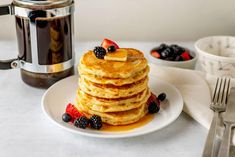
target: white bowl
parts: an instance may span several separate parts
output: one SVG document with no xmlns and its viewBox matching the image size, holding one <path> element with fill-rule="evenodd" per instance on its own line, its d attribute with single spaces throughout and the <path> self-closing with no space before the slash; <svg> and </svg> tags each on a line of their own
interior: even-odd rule
<svg viewBox="0 0 235 157">
<path fill-rule="evenodd" d="M 198 40 L 195 44 L 195 48 L 196 50 L 199 54 L 199 63 L 198 63 L 204 71 L 210 74 L 217 76 L 226 76 L 235 77 L 235 37 L 229 36 L 213 36 L 209 37 L 206 37 Z"/>
<path fill-rule="evenodd" d="M 179 68 L 190 69 L 194 69 L 195 67 L 196 62 L 198 57 L 198 54 L 192 51 L 189 51 L 190 54 L 193 58 L 191 60 L 185 61 L 169 61 L 161 59 L 159 59 L 151 55 L 151 52 L 148 53 L 148 58 L 150 62 L 156 65 L 165 66 L 175 67 Z"/>
</svg>

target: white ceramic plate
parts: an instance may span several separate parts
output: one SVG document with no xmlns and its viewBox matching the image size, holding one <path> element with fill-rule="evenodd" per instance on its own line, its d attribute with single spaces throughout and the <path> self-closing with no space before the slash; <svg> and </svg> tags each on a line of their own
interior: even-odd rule
<svg viewBox="0 0 235 157">
<path fill-rule="evenodd" d="M 63 114 L 68 103 L 75 103 L 76 92 L 77 88 L 78 76 L 69 77 L 60 81 L 49 88 L 44 95 L 42 99 L 42 108 L 45 114 L 52 122 L 66 130 L 82 135 L 101 138 L 123 138 L 137 136 L 142 135 L 156 131 L 165 127 L 174 121 L 179 116 L 182 111 L 183 107 L 183 100 L 181 95 L 175 87 L 168 83 L 164 81 L 159 80 L 150 75 L 149 87 L 151 88 L 151 91 L 157 95 L 164 91 L 167 95 L 167 100 L 161 104 L 161 108 L 159 113 L 155 114 L 155 115 L 152 121 L 141 127 L 132 130 L 119 132 L 108 132 L 100 131 L 89 129 L 81 129 L 76 127 L 71 124 L 63 122 L 61 118 Z"/>
</svg>

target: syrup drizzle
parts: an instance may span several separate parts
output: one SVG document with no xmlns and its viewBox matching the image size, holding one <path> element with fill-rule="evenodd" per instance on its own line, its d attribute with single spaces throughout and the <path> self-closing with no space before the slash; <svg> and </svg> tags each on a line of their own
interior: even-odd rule
<svg viewBox="0 0 235 157">
<path fill-rule="evenodd" d="M 106 124 L 103 124 L 103 126 L 101 130 L 101 131 L 108 132 L 117 132 L 130 131 L 137 128 L 141 127 L 147 124 L 153 120 L 154 116 L 153 114 L 148 114 L 145 116 L 137 122 L 136 122 L 132 124 L 127 125 L 115 126 L 110 125 Z"/>
</svg>

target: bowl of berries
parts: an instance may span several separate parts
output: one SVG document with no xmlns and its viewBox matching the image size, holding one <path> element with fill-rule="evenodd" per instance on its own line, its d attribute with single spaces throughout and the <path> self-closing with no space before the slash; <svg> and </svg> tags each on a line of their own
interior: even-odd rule
<svg viewBox="0 0 235 157">
<path fill-rule="evenodd" d="M 161 45 L 152 49 L 149 54 L 149 57 L 148 57 L 150 61 L 151 62 L 157 65 L 174 67 L 181 68 L 190 69 L 194 69 L 198 56 L 198 54 L 197 53 L 186 48 L 175 44 L 169 45 L 162 43 Z"/>
</svg>

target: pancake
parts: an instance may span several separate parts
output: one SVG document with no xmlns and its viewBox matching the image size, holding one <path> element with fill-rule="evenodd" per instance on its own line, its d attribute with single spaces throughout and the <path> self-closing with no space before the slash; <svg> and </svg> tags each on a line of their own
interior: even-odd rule
<svg viewBox="0 0 235 157">
<path fill-rule="evenodd" d="M 149 89 L 147 89 L 131 97 L 120 98 L 116 99 L 104 99 L 91 96 L 85 93 L 80 90 L 77 91 L 77 102 L 82 104 L 86 106 L 92 110 L 100 112 L 117 112 L 129 110 L 140 107 L 142 105 L 140 104 L 146 103 L 150 95 L 150 93 Z"/>
<path fill-rule="evenodd" d="M 119 49 L 115 51 L 124 51 L 128 53 L 127 61 L 115 61 L 111 60 L 99 59 L 94 55 L 93 51 L 89 51 L 83 55 L 78 66 L 78 70 L 80 77 L 78 81 L 79 87 L 77 91 L 77 101 L 76 105 L 77 109 L 89 117 L 93 115 L 97 115 L 101 117 L 103 122 L 112 125 L 124 125 L 136 122 L 144 116 L 147 112 L 147 103 L 149 96 L 150 98 L 151 93 L 148 87 L 148 78 L 149 68 L 148 63 L 143 54 L 143 53 L 135 49 L 127 48 Z"/>
<path fill-rule="evenodd" d="M 95 105 L 104 106 L 111 106 L 122 105 L 127 103 L 131 103 L 138 102 L 142 101 L 145 97 L 150 92 L 148 88 L 145 89 L 145 90 L 135 95 L 127 97 L 119 98 L 114 98 L 110 99 L 95 97 L 86 93 L 79 89 L 77 91 L 77 97 L 82 98 L 80 99 L 85 99 L 89 100 L 89 102 Z"/>
<path fill-rule="evenodd" d="M 142 117 L 146 115 L 147 111 L 147 107 L 146 103 L 143 104 L 139 107 L 135 109 L 130 110 L 121 112 L 115 112 L 105 113 L 94 111 L 90 109 L 86 106 L 83 105 L 79 103 L 77 103 L 76 106 L 79 111 L 83 112 L 86 116 L 90 117 L 92 115 L 96 115 L 100 116 L 103 122 L 112 125 L 123 125 L 130 124 L 136 122 L 142 118 Z"/>
<path fill-rule="evenodd" d="M 89 81 L 82 77 L 80 78 L 79 79 L 79 85 L 81 90 L 90 95 L 102 98 L 117 98 L 130 96 L 135 95 L 140 92 L 147 88 L 148 81 L 148 77 L 145 78 L 139 81 L 135 82 L 134 83 L 121 86 L 107 85 L 94 83 Z"/>
<path fill-rule="evenodd" d="M 109 61 L 102 59 L 97 59 L 93 52 L 94 51 L 89 51 L 83 55 L 80 61 L 80 68 L 81 73 L 86 73 L 99 76 L 101 77 L 114 78 L 129 78 L 133 76 L 137 73 L 145 69 L 148 65 L 147 66 L 148 63 L 142 52 L 139 51 L 135 49 L 127 48 L 122 48 L 127 51 L 128 51 L 128 57 L 127 61 L 123 62 L 117 61 Z"/>
<path fill-rule="evenodd" d="M 112 78 L 102 77 L 97 75 L 93 75 L 82 71 L 79 65 L 78 69 L 78 73 L 79 71 L 80 76 L 84 77 L 85 79 L 95 83 L 102 84 L 112 84 L 117 86 L 121 86 L 126 84 L 130 84 L 140 80 L 144 78 L 148 75 L 149 71 L 149 66 L 148 66 L 144 69 L 143 70 L 138 72 L 131 77 L 123 79 L 124 78 Z"/>
</svg>

